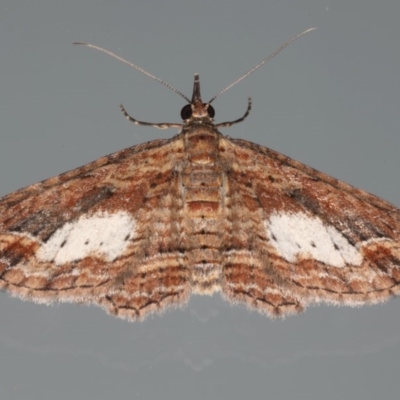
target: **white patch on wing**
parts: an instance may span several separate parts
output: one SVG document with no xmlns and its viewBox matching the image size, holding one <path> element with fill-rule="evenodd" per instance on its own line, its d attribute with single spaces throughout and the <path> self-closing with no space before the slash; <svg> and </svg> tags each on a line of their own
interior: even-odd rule
<svg viewBox="0 0 400 400">
<path fill-rule="evenodd" d="M 275 213 L 271 215 L 269 220 L 265 221 L 265 226 L 270 243 L 275 247 L 279 254 L 289 262 L 296 262 L 298 256 L 317 260 L 336 267 L 343 267 L 347 264 L 360 265 L 362 261 L 362 256 L 357 248 L 349 243 L 348 241 L 335 227 L 326 225 L 317 217 L 311 217 L 303 213 L 295 213 L 291 214 L 279 213 Z"/>
<path fill-rule="evenodd" d="M 107 212 L 95 214 L 91 216 L 81 216 L 78 220 L 67 223 L 56 231 L 52 235 L 47 242 L 42 245 L 37 254 L 38 258 L 43 261 L 52 261 L 59 265 L 81 259 L 87 256 L 98 254 L 102 255 L 110 262 L 123 253 L 134 233 L 135 225 L 135 220 L 127 213 L 122 211 L 112 214 Z"/>
</svg>

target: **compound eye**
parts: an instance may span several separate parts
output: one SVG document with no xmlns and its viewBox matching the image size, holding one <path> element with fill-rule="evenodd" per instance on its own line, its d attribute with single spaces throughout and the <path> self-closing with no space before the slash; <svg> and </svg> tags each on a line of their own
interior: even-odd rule
<svg viewBox="0 0 400 400">
<path fill-rule="evenodd" d="M 182 120 L 186 120 L 190 118 L 192 115 L 192 109 L 191 104 L 186 104 L 181 110 L 181 116 Z"/>
<path fill-rule="evenodd" d="M 215 114 L 215 112 L 214 108 L 210 105 L 208 105 L 207 111 L 208 115 L 210 118 L 214 118 Z"/>
</svg>

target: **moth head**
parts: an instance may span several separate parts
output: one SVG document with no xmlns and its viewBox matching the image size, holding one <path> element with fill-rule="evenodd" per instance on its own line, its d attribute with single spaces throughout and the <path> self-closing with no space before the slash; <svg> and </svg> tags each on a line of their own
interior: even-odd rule
<svg viewBox="0 0 400 400">
<path fill-rule="evenodd" d="M 194 79 L 194 84 L 192 97 L 191 102 L 183 107 L 181 111 L 181 117 L 184 121 L 192 118 L 196 119 L 199 118 L 199 119 L 207 117 L 213 119 L 215 115 L 215 111 L 213 107 L 208 103 L 203 103 L 201 98 L 200 87 L 199 74 L 195 74 Z"/>
</svg>

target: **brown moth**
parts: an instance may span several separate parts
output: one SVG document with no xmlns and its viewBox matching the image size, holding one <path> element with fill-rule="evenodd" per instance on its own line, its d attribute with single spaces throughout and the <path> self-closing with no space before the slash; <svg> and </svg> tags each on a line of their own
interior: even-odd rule
<svg viewBox="0 0 400 400">
<path fill-rule="evenodd" d="M 247 141 L 224 136 L 218 129 L 244 120 L 250 112 L 251 100 L 244 116 L 236 121 L 213 124 L 214 110 L 210 104 L 214 99 L 252 72 L 310 29 L 288 41 L 274 53 L 205 104 L 201 99 L 199 77 L 195 75 L 193 95 L 191 100 L 161 80 L 189 102 L 181 111 L 183 124 L 153 124 L 136 121 L 121 107 L 126 117 L 137 124 L 160 128 L 179 127 L 181 132 L 170 139 L 152 141 L 125 149 L 68 172 L 19 190 L 0 199 L 0 288 L 17 297 L 41 303 L 64 302 L 92 303 L 105 308 L 110 314 L 130 320 L 142 318 L 152 312 L 162 312 L 167 306 L 180 306 L 187 302 L 191 294 L 210 294 L 217 292 L 232 303 L 240 303 L 273 317 L 301 312 L 309 304 L 323 302 L 352 306 L 383 301 L 400 293 L 400 210 L 384 200 L 349 185 L 267 148 Z M 120 59 L 116 55 L 96 46 L 84 44 Z M 160 80 L 137 66 L 121 59 L 154 79 Z"/>
</svg>

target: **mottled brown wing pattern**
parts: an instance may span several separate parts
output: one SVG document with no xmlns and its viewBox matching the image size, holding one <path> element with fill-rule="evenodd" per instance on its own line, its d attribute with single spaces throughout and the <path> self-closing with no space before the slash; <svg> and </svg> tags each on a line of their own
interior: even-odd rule
<svg viewBox="0 0 400 400">
<path fill-rule="evenodd" d="M 167 305 L 184 303 L 188 298 L 190 291 L 187 271 L 184 267 L 177 246 L 175 227 L 170 221 L 175 220 L 180 208 L 179 197 L 174 191 L 178 181 L 173 168 L 182 153 L 182 140 L 171 139 L 154 141 L 123 150 L 71 171 L 20 190 L 0 200 L 0 287 L 15 296 L 39 302 L 67 301 L 99 304 L 113 314 L 130 319 L 142 318 L 148 312 L 160 310 Z M 114 224 L 117 229 L 102 237 L 101 229 L 105 231 Z M 117 257 L 113 252 L 120 250 Z"/>
<path fill-rule="evenodd" d="M 382 199 L 340 181 L 269 149 L 246 141 L 223 138 L 220 143 L 230 164 L 229 184 L 235 194 L 232 200 L 235 224 L 235 241 L 233 247 L 227 251 L 228 258 L 235 260 L 225 265 L 223 290 L 226 297 L 234 301 L 243 301 L 250 306 L 273 315 L 281 315 L 298 311 L 310 303 L 326 302 L 336 304 L 357 305 L 382 301 L 400 292 L 400 210 Z"/>
<path fill-rule="evenodd" d="M 191 293 L 210 294 L 220 291 L 231 302 L 244 304 L 270 316 L 281 316 L 301 312 L 308 304 L 322 302 L 353 305 L 382 301 L 400 292 L 399 210 L 387 202 L 326 175 L 269 149 L 246 141 L 224 138 L 207 119 L 199 125 L 186 125 L 182 133 L 169 140 L 155 141 L 123 150 L 82 167 L 15 192 L 0 200 L 0 287 L 21 298 L 46 303 L 65 301 L 98 304 L 114 315 L 131 320 L 143 318 L 150 312 L 162 312 L 167 306 L 178 306 L 187 302 Z"/>
</svg>

